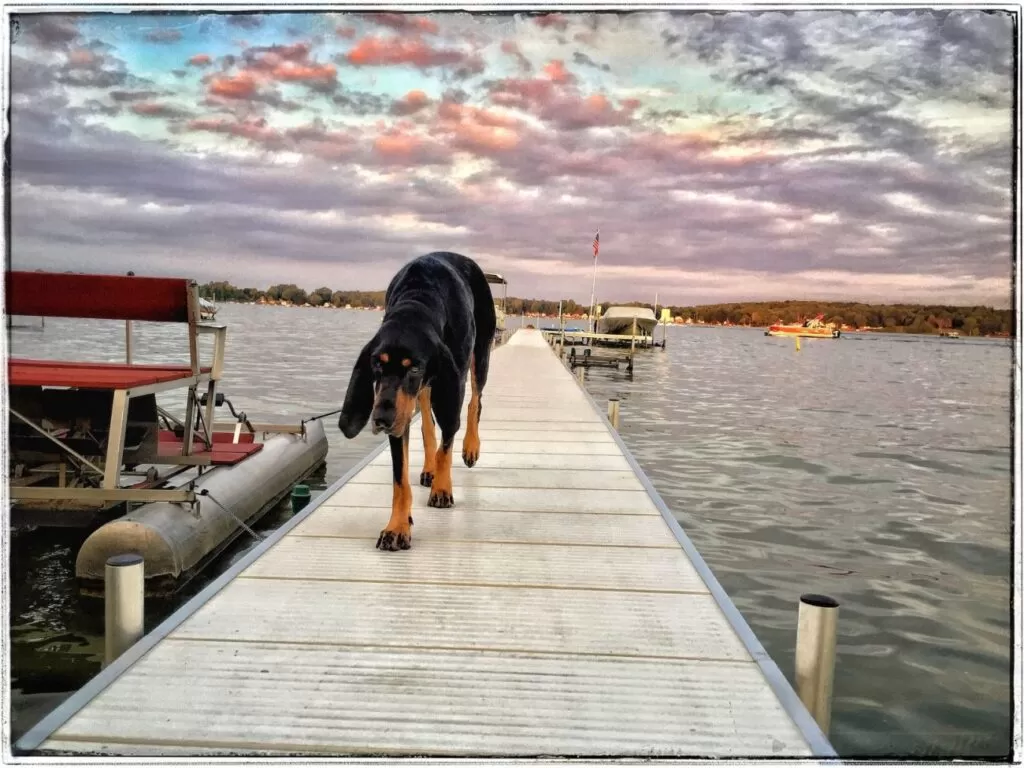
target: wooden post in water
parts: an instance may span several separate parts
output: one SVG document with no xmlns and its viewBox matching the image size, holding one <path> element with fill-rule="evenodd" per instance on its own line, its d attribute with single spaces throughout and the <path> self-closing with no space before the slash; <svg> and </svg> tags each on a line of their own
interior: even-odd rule
<svg viewBox="0 0 1024 768">
<path fill-rule="evenodd" d="M 608 404 L 608 418 L 613 428 L 617 431 L 619 430 L 620 416 L 620 402 L 619 398 L 610 398 Z"/>
<path fill-rule="evenodd" d="M 836 650 L 838 602 L 831 597 L 815 594 L 805 594 L 800 597 L 795 660 L 795 673 L 796 689 L 799 697 L 824 733 L 828 735 L 830 724 L 833 684 Z"/>
</svg>

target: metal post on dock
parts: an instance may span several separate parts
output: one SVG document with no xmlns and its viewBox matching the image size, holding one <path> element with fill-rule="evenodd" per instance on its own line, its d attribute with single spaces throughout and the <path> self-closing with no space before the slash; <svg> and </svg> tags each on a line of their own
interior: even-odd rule
<svg viewBox="0 0 1024 768">
<path fill-rule="evenodd" d="M 109 665 L 144 635 L 144 628 L 145 570 L 143 556 L 136 554 L 123 554 L 107 558 L 105 569 L 105 649 L 104 666 Z"/>
<path fill-rule="evenodd" d="M 608 418 L 613 428 L 618 432 L 620 420 L 620 402 L 619 398 L 610 398 L 608 404 Z"/>
<path fill-rule="evenodd" d="M 836 652 L 838 601 L 830 597 L 818 594 L 805 594 L 800 597 L 795 658 L 795 679 L 798 696 L 826 736 L 830 726 L 833 683 Z"/>
</svg>

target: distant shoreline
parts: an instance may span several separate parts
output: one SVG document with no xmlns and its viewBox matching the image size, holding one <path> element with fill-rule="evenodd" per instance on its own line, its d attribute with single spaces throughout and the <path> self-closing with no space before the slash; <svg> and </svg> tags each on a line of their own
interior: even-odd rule
<svg viewBox="0 0 1024 768">
<path fill-rule="evenodd" d="M 368 307 L 347 305 L 343 306 L 326 303 L 318 305 L 306 304 L 294 304 L 290 302 L 273 300 L 251 301 L 226 299 L 215 302 L 219 304 L 235 304 L 255 306 L 288 308 L 292 309 L 343 310 L 367 312 L 383 312 L 383 306 Z M 875 327 L 859 327 L 841 326 L 841 333 L 905 334 L 941 336 L 941 332 L 938 328 L 931 331 L 914 330 L 909 326 Z M 773 323 L 756 324 L 704 321 L 681 322 L 677 319 L 667 324 L 672 326 L 715 328 L 725 327 L 730 328 L 764 329 Z M 958 330 L 959 336 L 969 338 L 1012 338 L 1009 332 L 982 333 L 968 334 Z M 558 321 L 559 315 L 528 312 L 509 316 L 533 319 Z M 563 319 L 569 322 L 588 322 L 585 317 L 565 315 Z M 923 305 L 904 305 L 908 306 L 925 306 Z"/>
</svg>

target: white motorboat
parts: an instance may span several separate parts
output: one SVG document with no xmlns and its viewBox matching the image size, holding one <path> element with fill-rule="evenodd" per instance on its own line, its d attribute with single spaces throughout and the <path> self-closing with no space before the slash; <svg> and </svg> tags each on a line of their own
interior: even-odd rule
<svg viewBox="0 0 1024 768">
<path fill-rule="evenodd" d="M 612 334 L 629 336 L 632 332 L 633 324 L 635 317 L 637 332 L 650 336 L 657 324 L 657 319 L 652 309 L 645 306 L 610 306 L 598 321 L 598 332 L 606 334 Z"/>
</svg>

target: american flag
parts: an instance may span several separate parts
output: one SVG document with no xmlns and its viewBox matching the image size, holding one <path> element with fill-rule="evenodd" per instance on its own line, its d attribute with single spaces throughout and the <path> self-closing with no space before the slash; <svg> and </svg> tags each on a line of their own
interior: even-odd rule
<svg viewBox="0 0 1024 768">
<path fill-rule="evenodd" d="M 598 255 L 599 249 L 599 230 L 595 235 L 593 242 L 594 259 L 596 259 Z"/>
</svg>

